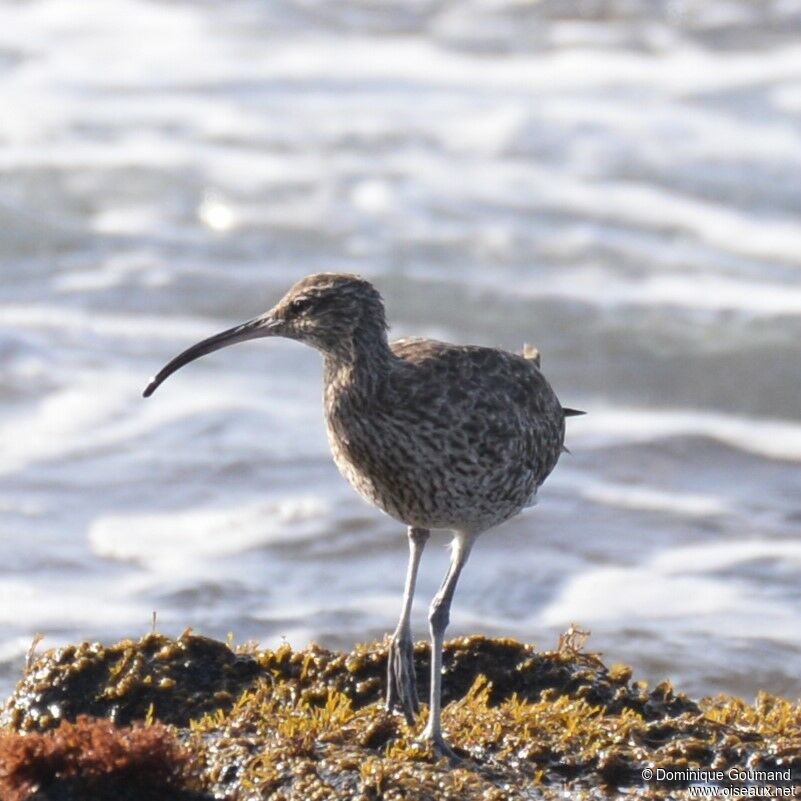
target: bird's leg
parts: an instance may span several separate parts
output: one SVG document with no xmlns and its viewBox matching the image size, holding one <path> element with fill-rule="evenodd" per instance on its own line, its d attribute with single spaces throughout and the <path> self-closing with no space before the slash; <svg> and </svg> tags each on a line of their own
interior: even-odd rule
<svg viewBox="0 0 801 801">
<path fill-rule="evenodd" d="M 391 639 L 387 662 L 387 687 L 386 708 L 389 712 L 399 708 L 403 713 L 409 726 L 413 723 L 415 714 L 419 711 L 419 702 L 417 697 L 410 620 L 413 599 L 419 563 L 426 543 L 430 535 L 429 530 L 410 526 L 408 530 L 409 548 L 409 559 L 401 613 L 398 625 Z"/>
<path fill-rule="evenodd" d="M 429 718 L 421 739 L 430 743 L 436 752 L 453 760 L 459 759 L 444 740 L 441 728 L 441 704 L 442 654 L 445 631 L 449 622 L 450 607 L 460 574 L 468 558 L 474 540 L 472 536 L 458 532 L 452 543 L 451 561 L 445 578 L 430 607 L 429 618 L 431 634 L 431 673 Z"/>
</svg>

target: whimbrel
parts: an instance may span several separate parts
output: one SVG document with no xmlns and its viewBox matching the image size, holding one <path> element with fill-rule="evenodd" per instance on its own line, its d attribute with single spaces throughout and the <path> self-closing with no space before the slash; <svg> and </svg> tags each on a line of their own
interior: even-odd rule
<svg viewBox="0 0 801 801">
<path fill-rule="evenodd" d="M 449 569 L 430 606 L 431 666 L 429 717 L 422 736 L 440 753 L 456 758 L 444 740 L 441 727 L 441 689 L 443 640 L 457 581 L 478 535 L 508 519 L 533 503 L 538 488 L 555 466 L 564 446 L 565 417 L 579 413 L 562 407 L 532 354 L 516 355 L 497 349 L 455 345 L 428 339 L 409 338 L 389 343 L 383 300 L 373 285 L 354 275 L 325 273 L 312 275 L 295 284 L 274 308 L 262 315 L 195 344 L 168 363 L 151 381 L 143 394 L 148 397 L 169 375 L 196 358 L 235 343 L 263 337 L 281 336 L 307 343 L 324 356 L 324 404 L 328 440 L 338 469 L 362 497 L 408 527 L 410 553 L 399 622 L 389 643 L 386 708 L 403 712 L 410 725 L 419 709 L 415 683 L 410 617 L 419 563 L 431 529 L 445 529 L 454 532 Z"/>
</svg>

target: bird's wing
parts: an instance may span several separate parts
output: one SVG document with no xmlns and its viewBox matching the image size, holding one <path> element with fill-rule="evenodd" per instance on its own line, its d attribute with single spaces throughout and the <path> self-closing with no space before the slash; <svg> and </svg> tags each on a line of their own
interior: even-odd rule
<svg viewBox="0 0 801 801">
<path fill-rule="evenodd" d="M 488 410 L 495 406 L 508 409 L 511 404 L 525 415 L 562 417 L 560 404 L 549 384 L 537 366 L 535 360 L 501 350 L 479 346 L 455 345 L 429 339 L 408 338 L 391 343 L 391 348 L 396 357 L 408 364 L 415 377 L 409 382 L 409 390 L 431 395 L 431 402 L 441 400 L 455 404 L 463 400 L 464 395 L 472 395 L 475 405 Z M 403 392 L 404 370 L 396 372 L 397 390 Z"/>
</svg>

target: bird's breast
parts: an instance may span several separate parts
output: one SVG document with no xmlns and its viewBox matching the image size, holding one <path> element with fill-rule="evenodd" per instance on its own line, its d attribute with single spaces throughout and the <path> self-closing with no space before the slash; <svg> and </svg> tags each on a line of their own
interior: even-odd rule
<svg viewBox="0 0 801 801">
<path fill-rule="evenodd" d="M 545 428 L 554 428 L 553 435 L 558 439 L 558 426 L 544 426 L 536 437 L 519 423 L 501 425 L 492 415 L 462 419 L 448 411 L 425 405 L 372 403 L 340 393 L 326 402 L 326 427 L 333 458 L 340 472 L 364 499 L 406 524 L 430 528 L 472 528 L 478 530 L 495 525 L 517 513 L 527 504 L 553 464 L 551 452 L 562 444 L 546 442 Z"/>
<path fill-rule="evenodd" d="M 385 457 L 390 446 L 381 431 L 363 410 L 343 410 L 338 403 L 326 411 L 326 431 L 333 459 L 340 473 L 362 497 L 370 503 L 395 516 L 397 512 L 387 489 L 392 483 Z"/>
</svg>

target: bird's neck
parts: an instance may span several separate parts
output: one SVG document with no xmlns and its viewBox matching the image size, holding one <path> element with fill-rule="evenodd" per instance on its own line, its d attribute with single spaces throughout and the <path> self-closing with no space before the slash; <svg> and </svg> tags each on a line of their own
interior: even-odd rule
<svg viewBox="0 0 801 801">
<path fill-rule="evenodd" d="M 357 329 L 350 341 L 324 353 L 325 363 L 325 382 L 327 395 L 344 393 L 367 400 L 375 398 L 384 386 L 393 358 L 385 330 L 382 326 L 370 331 Z"/>
</svg>

